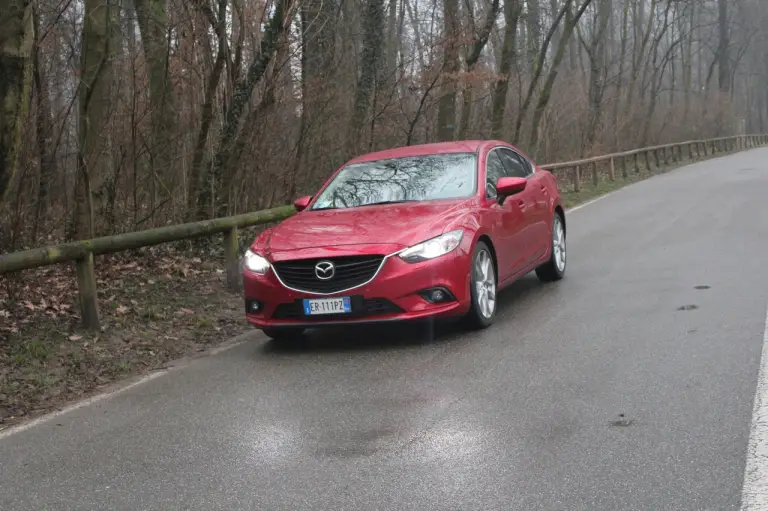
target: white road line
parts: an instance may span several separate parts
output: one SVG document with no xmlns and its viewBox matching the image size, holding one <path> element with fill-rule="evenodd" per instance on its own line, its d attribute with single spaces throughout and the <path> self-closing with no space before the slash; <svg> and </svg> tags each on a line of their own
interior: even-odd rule
<svg viewBox="0 0 768 511">
<path fill-rule="evenodd" d="M 597 197 L 593 199 L 579 205 L 573 207 L 566 210 L 566 213 L 570 213 L 583 208 L 601 200 L 627 187 L 622 187 L 621 189 L 613 191 Z"/>
<path fill-rule="evenodd" d="M 761 357 L 754 403 L 742 492 L 741 510 L 745 511 L 768 510 L 768 347 L 768 311 L 767 311 L 764 331 Z"/>
<path fill-rule="evenodd" d="M 167 373 L 167 370 L 162 370 L 147 375 L 129 384 L 123 386 L 115 390 L 96 395 L 74 403 L 54 412 L 41 416 L 29 421 L 7 429 L 0 430 L 0 440 L 12 435 L 19 433 L 63 415 L 84 407 L 97 403 L 124 392 L 130 389 L 161 376 Z"/>
<path fill-rule="evenodd" d="M 237 336 L 225 344 L 207 351 L 204 355 L 184 358 L 173 362 L 171 368 L 159 370 L 132 380 L 115 383 L 116 388 L 73 403 L 61 409 L 4 429 L 0 429 L 0 440 L 48 422 L 63 415 L 108 399 L 118 395 L 147 382 L 165 375 L 172 371 L 181 369 L 194 362 L 206 357 L 213 356 L 232 349 L 246 342 L 248 337 L 253 335 L 255 331 L 248 331 Z"/>
</svg>

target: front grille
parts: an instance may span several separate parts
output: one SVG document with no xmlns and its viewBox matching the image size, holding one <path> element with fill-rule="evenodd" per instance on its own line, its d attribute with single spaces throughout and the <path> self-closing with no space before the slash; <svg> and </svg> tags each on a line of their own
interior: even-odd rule
<svg viewBox="0 0 768 511">
<path fill-rule="evenodd" d="M 332 258 L 295 260 L 273 263 L 273 267 L 281 281 L 289 287 L 299 290 L 317 293 L 334 293 L 361 285 L 373 278 L 385 257 L 381 255 L 366 255 L 364 256 L 351 256 Z M 335 267 L 335 274 L 330 280 L 322 280 L 317 277 L 315 271 L 315 265 L 322 261 L 331 261 Z"/>
<path fill-rule="evenodd" d="M 303 310 L 302 300 L 293 301 L 295 302 L 279 304 L 272 316 L 275 319 L 294 319 L 317 320 L 319 321 L 331 319 L 388 314 L 403 312 L 401 308 L 388 300 L 381 298 L 369 299 L 365 299 L 360 296 L 350 296 L 352 312 L 350 313 L 327 315 L 305 316 Z"/>
</svg>

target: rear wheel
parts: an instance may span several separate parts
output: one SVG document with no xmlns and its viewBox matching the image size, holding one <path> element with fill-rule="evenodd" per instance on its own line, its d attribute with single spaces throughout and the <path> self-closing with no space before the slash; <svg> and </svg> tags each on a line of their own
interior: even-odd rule
<svg viewBox="0 0 768 511">
<path fill-rule="evenodd" d="M 287 343 L 300 341 L 303 337 L 305 329 L 300 327 L 268 327 L 261 330 L 266 335 L 275 341 L 283 343 Z"/>
<path fill-rule="evenodd" d="M 536 269 L 536 273 L 539 279 L 543 282 L 550 282 L 559 280 L 564 277 L 566 266 L 566 242 L 565 231 L 562 219 L 556 212 L 553 216 L 553 224 L 551 246 L 551 256 L 548 261 Z"/>
<path fill-rule="evenodd" d="M 495 318 L 497 301 L 497 284 L 495 266 L 489 247 L 484 242 L 479 241 L 474 248 L 470 273 L 470 287 L 471 307 L 465 318 L 466 325 L 474 329 L 481 329 L 489 327 Z"/>
</svg>

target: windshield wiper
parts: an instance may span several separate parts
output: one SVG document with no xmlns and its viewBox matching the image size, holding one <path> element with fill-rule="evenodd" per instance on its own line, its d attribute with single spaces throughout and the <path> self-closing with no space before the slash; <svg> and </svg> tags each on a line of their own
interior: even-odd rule
<svg viewBox="0 0 768 511">
<path fill-rule="evenodd" d="M 359 206 L 359 207 L 370 206 L 388 204 L 394 204 L 412 202 L 419 202 L 415 200 L 395 200 L 393 201 L 382 201 L 364 204 Z"/>
</svg>

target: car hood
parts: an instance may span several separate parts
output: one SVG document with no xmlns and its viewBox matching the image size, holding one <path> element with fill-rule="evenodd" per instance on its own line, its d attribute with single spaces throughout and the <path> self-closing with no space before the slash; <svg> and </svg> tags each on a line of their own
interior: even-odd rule
<svg viewBox="0 0 768 511">
<path fill-rule="evenodd" d="M 449 223 L 463 212 L 471 199 L 445 200 L 414 203 L 389 204 L 356 208 L 312 211 L 307 210 L 287 219 L 274 228 L 265 241 L 264 251 L 274 257 L 283 253 L 323 247 L 338 247 L 346 245 L 389 245 L 396 249 L 413 245 L 442 233 Z"/>
</svg>

